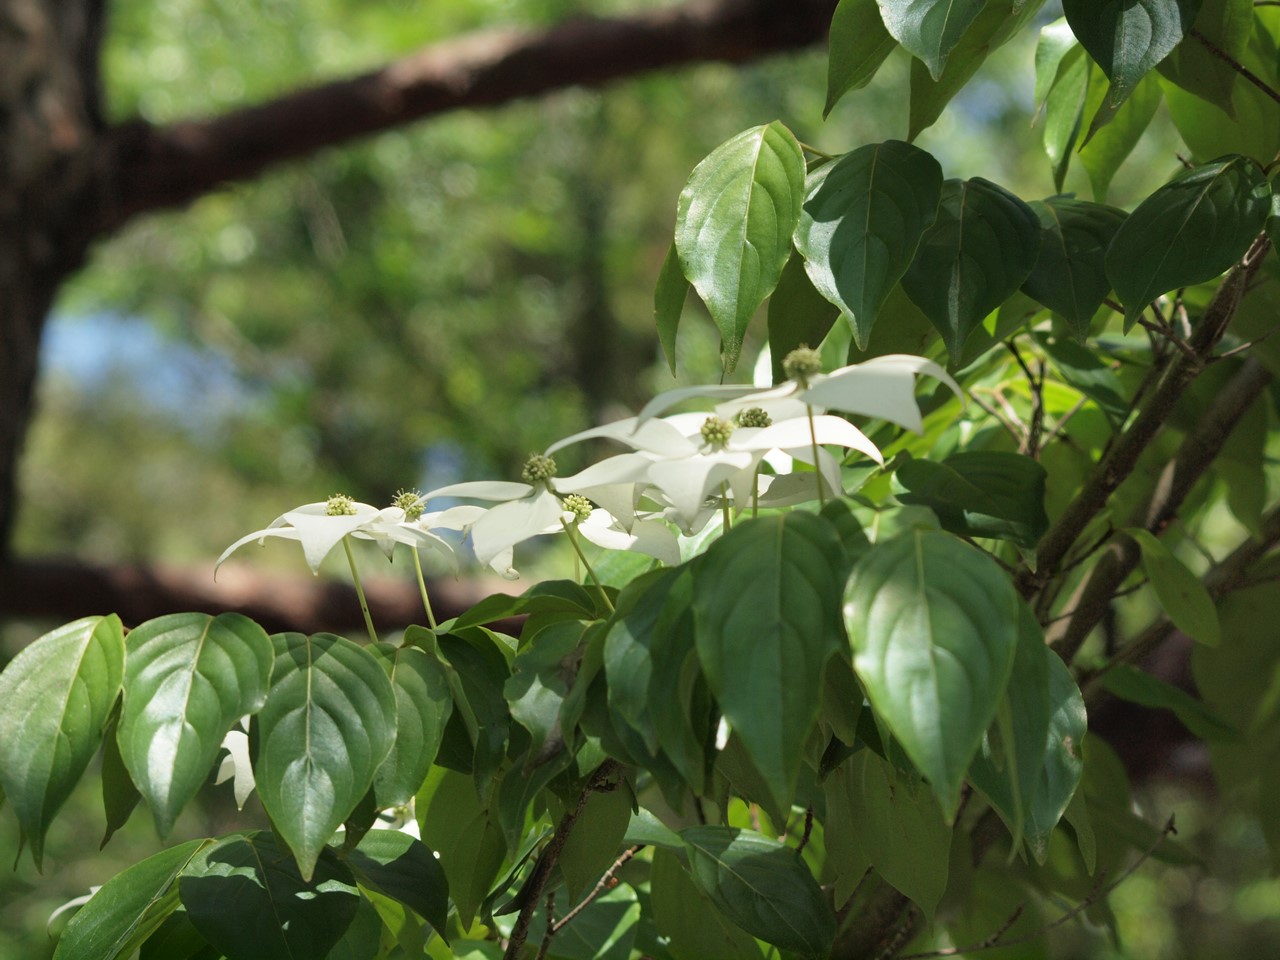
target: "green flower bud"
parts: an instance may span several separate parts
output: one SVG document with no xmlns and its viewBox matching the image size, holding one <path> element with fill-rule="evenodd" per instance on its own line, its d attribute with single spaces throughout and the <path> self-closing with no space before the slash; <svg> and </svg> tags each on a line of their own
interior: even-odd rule
<svg viewBox="0 0 1280 960">
<path fill-rule="evenodd" d="M 704 440 L 714 448 L 721 449 L 726 446 L 735 428 L 733 424 L 718 417 L 710 416 L 703 424 L 701 428 L 701 434 Z"/>
<path fill-rule="evenodd" d="M 822 371 L 822 363 L 820 353 L 804 344 L 786 355 L 783 364 L 783 369 L 786 376 L 800 384 L 801 387 L 807 387 L 809 379 L 814 375 Z"/>
<path fill-rule="evenodd" d="M 325 512 L 327 516 L 352 516 L 356 515 L 355 502 L 350 496 L 343 494 L 334 494 L 328 499 Z"/>
<path fill-rule="evenodd" d="M 742 410 L 738 413 L 736 418 L 739 425 L 744 427 L 761 428 L 771 426 L 773 422 L 771 417 L 761 407 L 753 407 Z"/>
<path fill-rule="evenodd" d="M 589 517 L 593 509 L 592 503 L 585 497 L 575 494 L 571 494 L 563 498 L 563 507 L 574 514 L 574 524 L 581 523 Z"/>
<path fill-rule="evenodd" d="M 407 490 L 400 489 L 396 494 L 392 502 L 392 506 L 402 509 L 405 513 L 406 520 L 410 522 L 418 520 L 423 514 L 425 505 L 421 498 L 421 494 L 416 490 Z"/>
<path fill-rule="evenodd" d="M 531 454 L 525 463 L 522 472 L 522 479 L 527 483 L 535 485 L 546 482 L 555 476 L 557 471 L 556 464 L 553 458 L 537 454 Z"/>
</svg>

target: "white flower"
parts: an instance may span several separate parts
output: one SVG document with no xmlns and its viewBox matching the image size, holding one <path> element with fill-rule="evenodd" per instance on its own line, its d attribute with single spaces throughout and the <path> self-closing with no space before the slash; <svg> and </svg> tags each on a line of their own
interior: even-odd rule
<svg viewBox="0 0 1280 960">
<path fill-rule="evenodd" d="M 226 734 L 219 747 L 228 751 L 228 755 L 222 759 L 213 785 L 219 785 L 229 780 L 233 780 L 233 791 L 238 811 L 242 810 L 256 783 L 251 765 L 249 751 L 249 743 L 247 734 L 249 718 L 245 717 L 238 723 L 242 729 L 233 729 Z"/>
<path fill-rule="evenodd" d="M 565 512 L 558 497 L 548 489 L 545 482 L 534 484 L 503 481 L 474 481 L 450 485 L 430 491 L 421 497 L 424 503 L 439 497 L 455 497 L 494 501 L 497 505 L 487 508 L 464 505 L 436 514 L 436 526 L 452 526 L 469 534 L 474 552 L 479 562 L 490 566 L 502 576 L 512 579 L 518 576 L 511 564 L 515 545 L 535 536 L 562 530 L 561 519 Z"/>
</svg>

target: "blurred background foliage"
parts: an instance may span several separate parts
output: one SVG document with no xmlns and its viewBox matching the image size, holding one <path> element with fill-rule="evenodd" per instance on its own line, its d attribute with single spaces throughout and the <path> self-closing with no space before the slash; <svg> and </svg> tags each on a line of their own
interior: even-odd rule
<svg viewBox="0 0 1280 960">
<path fill-rule="evenodd" d="M 907 60 L 898 50 L 868 89 L 844 100 L 824 123 L 825 54 L 817 50 L 746 67 L 707 66 L 437 119 L 334 150 L 204 198 L 185 210 L 143 218 L 95 251 L 91 264 L 67 288 L 47 332 L 39 411 L 25 454 L 16 553 L 208 565 L 229 541 L 292 506 L 342 490 L 369 502 L 385 502 L 398 487 L 516 476 L 527 453 L 599 420 L 622 415 L 671 382 L 652 330 L 652 288 L 670 239 L 677 194 L 694 165 L 720 142 L 749 125 L 782 118 L 804 142 L 832 152 L 906 133 Z M 212 114 L 322 79 L 372 68 L 397 55 L 477 28 L 544 25 L 574 14 L 644 8 L 643 0 L 313 0 L 174 0 L 114 4 L 104 65 L 110 114 L 160 121 Z M 1205 859 L 1206 871 L 1149 862 L 1113 897 L 1119 939 L 1071 924 L 1046 943 L 989 952 L 986 956 L 1189 960 L 1280 955 L 1280 895 L 1255 824 L 1219 813 L 1211 788 L 1162 783 L 1139 788 L 1139 800 L 1158 818 L 1176 808 L 1184 841 Z M 985 175 L 1030 200 L 1055 192 L 1032 113 L 1033 29 L 995 55 L 919 143 L 940 158 L 947 176 Z M 0 877 L 0 958 L 38 958 L 53 951 L 38 931 L 54 907 L 155 849 L 152 827 L 137 814 L 100 857 L 101 809 L 88 777 L 50 840 L 51 877 L 37 878 L 28 858 Z M 1151 132 L 1112 185 L 1109 201 L 1124 206 L 1178 170 L 1181 146 L 1161 106 Z M 680 334 L 680 378 L 699 382 L 720 375 L 714 327 L 687 317 Z M 177 838 L 231 829 L 225 787 L 175 832 Z M 15 625 L 3 636 L 6 657 L 39 632 Z M 1075 165 L 1065 188 L 1090 197 L 1088 179 Z M 0 860 L 18 853 L 13 824 L 0 837 Z M 255 562 L 292 562 L 293 552 L 267 550 Z M 1060 15 L 1050 3 L 1040 21 Z"/>
</svg>

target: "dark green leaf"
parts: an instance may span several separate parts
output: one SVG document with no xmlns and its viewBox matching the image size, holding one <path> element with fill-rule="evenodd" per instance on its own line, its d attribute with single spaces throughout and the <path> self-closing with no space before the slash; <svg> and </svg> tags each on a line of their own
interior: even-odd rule
<svg viewBox="0 0 1280 960">
<path fill-rule="evenodd" d="M 394 746 L 375 775 L 374 788 L 379 807 L 406 805 L 421 785 L 437 754 L 445 727 L 453 707 L 446 670 L 436 657 L 416 647 L 381 643 L 368 649 L 389 673 L 396 702 L 397 721 Z"/>
<path fill-rule="evenodd" d="M 1169 291 L 1213 279 L 1239 259 L 1262 228 L 1270 208 L 1270 189 L 1258 166 L 1246 158 L 1234 157 L 1197 167 L 1178 176 L 1141 203 L 1120 227 L 1106 255 L 1106 273 L 1126 312 L 1126 323 L 1131 325 L 1150 302 Z"/>
<path fill-rule="evenodd" d="M 854 664 L 872 706 L 937 793 L 947 818 L 954 817 L 964 776 L 993 718 L 1007 683 L 1017 643 L 1017 596 L 1006 574 L 980 552 L 941 532 L 917 530 L 894 540 L 878 543 L 855 567 L 845 592 L 844 619 L 854 651 Z"/>
<path fill-rule="evenodd" d="M 1062 316 L 1075 336 L 1082 341 L 1087 336 L 1091 319 L 1111 289 L 1104 265 L 1105 253 L 1125 217 L 1124 212 L 1112 207 L 1064 197 L 1054 197 L 1030 205 L 1039 218 L 1042 230 L 1042 241 L 1036 263 L 1022 287 L 1023 292 Z"/>
<path fill-rule="evenodd" d="M 156 930 L 142 945 L 138 954 L 138 960 L 214 960 L 218 955 L 189 920 L 185 910 L 179 907 L 164 920 Z"/>
<path fill-rule="evenodd" d="M 122 684 L 125 654 L 122 626 L 117 616 L 83 618 L 46 634 L 24 648 L 0 673 L 0 727 L 6 732 L 0 739 L 0 783 L 21 826 L 38 869 L 42 864 L 45 835 L 53 818 L 64 803 L 97 750 Z"/>
<path fill-rule="evenodd" d="M 1214 742 L 1237 743 L 1243 739 L 1240 731 L 1222 719 L 1202 701 L 1186 692 L 1134 667 L 1122 664 L 1107 671 L 1103 676 L 1103 684 L 1109 692 L 1122 699 L 1152 708 L 1164 708 L 1172 711 L 1188 730 L 1205 741 Z"/>
<path fill-rule="evenodd" d="M 346 860 L 361 882 L 413 909 L 443 935 L 447 921 L 449 889 L 444 870 L 430 848 L 421 841 L 397 830 L 373 830 L 364 836 L 356 848 L 346 854 Z"/>
<path fill-rule="evenodd" d="M 888 31 L 906 49 L 927 66 L 931 76 L 936 80 L 942 72 L 949 54 L 969 25 L 984 8 L 984 0 L 878 0 L 882 18 Z"/>
<path fill-rule="evenodd" d="M 618 855 L 623 839 L 631 820 L 633 797 L 631 790 L 623 783 L 610 790 L 592 792 L 562 850 L 559 860 L 559 865 L 564 875 L 569 896 L 574 903 L 580 900 L 582 895 L 593 888 Z"/>
<path fill-rule="evenodd" d="M 636 955 L 633 951 L 642 917 L 641 901 L 633 887 L 624 883 L 594 898 L 556 935 L 548 956 L 549 960 L 625 960 Z M 545 929 L 545 911 L 539 910 L 530 928 L 529 943 L 541 943 Z"/>
<path fill-rule="evenodd" d="M 118 709 L 113 714 L 104 733 L 102 751 L 101 773 L 103 802 L 106 826 L 100 849 L 104 848 L 114 834 L 128 819 L 141 797 L 136 787 L 131 780 L 120 755 L 116 732 L 119 715 Z"/>
<path fill-rule="evenodd" d="M 152 619 L 132 630 L 128 636 L 123 705 L 117 735 L 124 765 L 153 812 L 158 833 L 167 835 L 181 811 L 209 777 L 224 737 L 241 717 L 258 712 L 265 702 L 273 661 L 272 644 L 261 627 L 242 615 L 229 612 L 216 617 L 198 613 L 183 613 Z"/>
<path fill-rule="evenodd" d="M 72 918 L 58 944 L 54 960 L 114 960 L 118 956 L 127 957 L 162 924 L 179 905 L 175 881 L 194 856 L 211 841 L 193 840 L 163 851 L 127 868 L 107 882 Z"/>
<path fill-rule="evenodd" d="M 968 335 L 1025 281 L 1036 261 L 1041 231 L 1036 214 L 1025 203 L 995 184 L 976 177 L 967 181 L 949 180 L 944 183 L 936 221 L 924 234 L 914 260 L 902 278 L 903 289 L 942 334 L 950 356 L 959 358 Z"/>
<path fill-rule="evenodd" d="M 1210 46 L 1236 62 L 1244 55 L 1254 23 L 1254 5 L 1252 0 L 1204 0 L 1194 24 L 1194 33 L 1189 41 L 1181 44 L 1159 65 L 1159 72 L 1171 82 L 1213 104 L 1231 116 L 1233 111 L 1232 99 L 1237 73 L 1228 60 L 1214 53 Z"/>
<path fill-rule="evenodd" d="M 529 755 L 538 756 L 547 744 L 552 751 L 562 738 L 560 715 L 563 703 L 572 683 L 580 657 L 579 649 L 584 633 L 584 625 L 576 620 L 552 625 L 538 632 L 517 655 L 512 666 L 512 674 L 504 686 L 504 696 L 508 702 L 512 718 L 529 732 L 532 739 Z"/>
<path fill-rule="evenodd" d="M 791 242 L 804 192 L 805 162 L 800 148 L 791 132 L 778 121 L 742 132 L 717 148 L 695 168 L 679 199 L 675 237 L 682 272 L 697 290 L 720 331 L 726 370 L 733 371 L 750 318 L 776 285 L 783 266 L 791 251 Z"/>
<path fill-rule="evenodd" d="M 1046 470 L 1033 459 L 1019 454 L 997 451 L 965 451 L 953 455 L 941 463 L 925 460 L 908 460 L 897 469 L 896 476 L 907 492 L 899 496 L 900 502 L 928 506 L 937 514 L 943 528 L 957 534 L 1009 540 L 1027 549 L 1033 549 L 1049 525 L 1044 505 Z"/>
<path fill-rule="evenodd" d="M 755 940 L 721 913 L 697 887 L 674 853 L 660 849 L 654 852 L 650 881 L 653 918 L 658 930 L 668 942 L 668 947 L 674 960 L 707 960 L 713 958 L 728 960 L 760 960 L 761 952 Z"/>
<path fill-rule="evenodd" d="M 1122 393 L 1124 389 L 1116 372 L 1089 350 L 1071 341 L 1051 339 L 1041 334 L 1035 334 L 1035 339 L 1044 348 L 1055 368 L 1066 383 L 1092 400 L 1105 415 L 1114 429 L 1122 427 L 1129 411 L 1129 402 Z"/>
<path fill-rule="evenodd" d="M 487 792 L 490 781 L 506 754 L 511 716 L 502 692 L 510 675 L 508 663 L 493 636 L 467 630 L 463 635 L 445 634 L 438 637 L 439 652 L 450 666 L 455 709 L 452 719 L 465 727 L 470 752 L 469 763 L 459 769 L 467 769 L 476 780 L 478 792 Z M 447 742 L 448 729 L 456 729 L 451 722 L 446 729 L 446 741 L 442 742 L 441 755 Z"/>
<path fill-rule="evenodd" d="M 316 860 L 333 834 L 370 789 L 375 773 L 392 748 L 396 730 L 395 695 L 386 674 L 372 655 L 349 640 L 329 634 L 284 633 L 272 636 L 276 655 L 269 698 L 256 720 L 260 744 L 254 771 L 259 796 L 278 834 L 294 853 L 303 879 L 310 879 Z"/>
<path fill-rule="evenodd" d="M 1177 627 L 1198 642 L 1216 647 L 1221 641 L 1221 631 L 1213 600 L 1200 579 L 1172 554 L 1164 543 L 1146 530 L 1129 528 L 1124 532 L 1134 539 L 1141 550 L 1143 567 L 1165 612 Z"/>
<path fill-rule="evenodd" d="M 676 341 L 678 329 L 690 285 L 681 270 L 676 246 L 673 241 L 668 251 L 659 274 L 654 296 L 655 323 L 659 340 L 672 374 L 676 374 Z"/>
<path fill-rule="evenodd" d="M 823 836 L 827 857 L 823 879 L 832 881 L 836 905 L 846 903 L 871 866 L 863 841 L 864 826 L 858 819 L 861 800 L 863 766 L 847 759 L 830 771 L 822 782 L 823 798 Z"/>
<path fill-rule="evenodd" d="M 289 853 L 269 832 L 232 836 L 205 846 L 193 859 L 178 881 L 179 894 L 191 922 L 212 945 L 233 960 L 272 960 L 323 957 L 340 940 L 357 913 L 361 900 L 350 872 L 327 847 L 315 858 L 311 880 L 304 880 Z"/>
<path fill-rule="evenodd" d="M 796 256 L 791 258 L 783 269 L 779 282 L 769 301 L 767 314 L 769 343 L 774 382 L 779 383 L 787 379 L 783 369 L 783 361 L 791 351 L 803 345 L 817 347 L 825 338 L 839 316 L 839 310 L 816 290 L 808 276 L 803 258 Z"/>
<path fill-rule="evenodd" d="M 806 957 L 826 956 L 835 935 L 835 918 L 824 894 L 797 854 L 785 845 L 754 832 L 714 826 L 698 826 L 682 831 L 695 884 L 732 922 L 760 940 Z"/>
<path fill-rule="evenodd" d="M 834 106 L 845 93 L 866 86 L 897 43 L 885 28 L 876 0 L 840 0 L 832 18 L 829 34 L 829 52 L 826 102 L 823 116 L 828 116 Z"/>
<path fill-rule="evenodd" d="M 1181 42 L 1195 20 L 1201 0 L 1111 0 L 1101 3 L 1090 0 L 1064 0 L 1063 11 L 1074 34 L 1111 81 L 1110 99 L 1115 106 L 1127 99 L 1144 75 L 1153 68 Z"/>
<path fill-rule="evenodd" d="M 931 155 L 899 140 L 863 146 L 820 170 L 812 179 L 795 235 L 796 247 L 806 260 L 806 270 L 816 289 L 848 317 L 859 345 L 865 348 L 879 309 L 912 260 L 925 229 L 935 220 L 942 180 L 940 166 Z"/>
<path fill-rule="evenodd" d="M 731 728 L 740 733 L 747 751 L 781 809 L 789 808 L 805 743 L 816 722 L 823 666 L 839 647 L 838 627 L 843 551 L 829 523 L 811 514 L 793 513 L 744 521 L 711 546 L 694 572 L 694 606 L 697 623 L 697 649 L 707 681 Z"/>
<path fill-rule="evenodd" d="M 1082 777 L 1082 746 L 1087 729 L 1087 717 L 1083 698 L 1071 672 L 1062 659 L 1045 648 L 1045 658 L 1049 667 L 1049 728 L 1043 762 L 1027 816 L 1026 835 L 1028 846 L 1037 861 L 1043 863 L 1047 855 L 1050 835 L 1059 821 L 1067 812 Z M 1088 819 L 1086 810 L 1074 822 L 1082 852 L 1088 857 L 1093 837 L 1087 830 Z"/>
<path fill-rule="evenodd" d="M 532 587 L 522 595 L 496 594 L 486 598 L 473 606 L 450 624 L 444 626 L 456 633 L 466 628 L 522 615 L 549 614 L 566 614 L 592 620 L 596 615 L 596 601 L 587 589 L 571 581 L 544 581 Z"/>
<path fill-rule="evenodd" d="M 637 844 L 671 850 L 682 850 L 683 846 L 678 834 L 668 828 L 649 811 L 642 807 L 633 813 L 623 839 L 623 845 L 633 845 Z"/>
<path fill-rule="evenodd" d="M 439 767 L 433 767 L 416 800 L 416 812 L 423 841 L 438 853 L 440 862 L 448 881 L 448 890 L 456 906 L 459 921 L 464 929 L 469 928 L 479 906 L 487 894 L 503 862 L 505 847 L 503 836 L 488 808 L 477 795 L 470 777 Z"/>
<path fill-rule="evenodd" d="M 342 937 L 326 956 L 324 960 L 375 960 L 380 951 L 383 926 L 379 913 L 369 901 L 362 898 L 359 903 L 356 915 Z"/>
</svg>

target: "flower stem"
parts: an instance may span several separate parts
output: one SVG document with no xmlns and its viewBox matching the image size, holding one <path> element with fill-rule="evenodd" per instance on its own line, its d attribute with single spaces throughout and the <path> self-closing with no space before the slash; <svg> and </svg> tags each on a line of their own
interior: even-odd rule
<svg viewBox="0 0 1280 960">
<path fill-rule="evenodd" d="M 751 515 L 754 520 L 758 516 L 759 484 L 760 468 L 758 465 L 753 475 L 752 500 Z"/>
<path fill-rule="evenodd" d="M 561 523 L 567 534 L 571 544 L 586 570 L 589 577 L 594 581 L 603 602 L 610 614 L 614 613 L 615 609 L 598 577 L 595 573 L 589 561 L 582 550 L 577 537 L 575 528 L 561 519 Z"/>
<path fill-rule="evenodd" d="M 354 555 L 351 549 L 348 537 L 343 537 L 342 543 L 348 560 L 360 605 L 369 635 L 371 643 L 378 643 L 378 638 L 372 620 L 359 575 Z"/>
<path fill-rule="evenodd" d="M 412 548 L 416 576 L 429 625 L 433 631 L 438 627 L 430 602 L 417 547 Z"/>
<path fill-rule="evenodd" d="M 816 431 L 813 414 L 812 405 L 806 404 L 806 410 L 810 431 L 816 481 L 817 485 L 818 501 L 820 509 L 825 505 L 818 444 L 816 437 Z"/>
<path fill-rule="evenodd" d="M 729 505 L 727 483 L 722 481 L 721 486 L 722 518 L 722 536 L 730 530 L 731 526 L 731 514 Z"/>
</svg>

